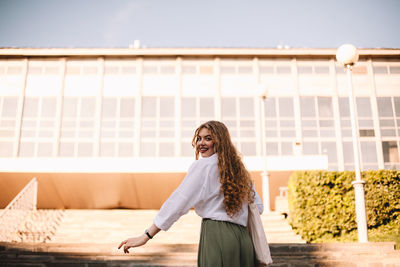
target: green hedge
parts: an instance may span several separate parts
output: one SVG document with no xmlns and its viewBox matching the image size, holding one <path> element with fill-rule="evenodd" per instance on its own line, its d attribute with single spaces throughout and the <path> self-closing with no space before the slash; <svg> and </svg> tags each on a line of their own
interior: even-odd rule
<svg viewBox="0 0 400 267">
<path fill-rule="evenodd" d="M 289 211 L 290 209 L 289 221 L 295 231 L 301 235 L 307 242 L 334 237 L 338 237 L 344 234 L 354 231 L 357 227 L 355 211 L 354 189 L 352 183 L 355 179 L 354 172 L 310 171 L 299 171 L 292 174 L 289 181 Z M 367 215 L 367 223 L 369 229 L 376 228 L 395 220 L 400 213 L 400 171 L 386 170 L 380 170 L 378 171 L 368 171 L 362 173 L 362 180 L 366 182 L 365 187 L 365 195 Z"/>
</svg>

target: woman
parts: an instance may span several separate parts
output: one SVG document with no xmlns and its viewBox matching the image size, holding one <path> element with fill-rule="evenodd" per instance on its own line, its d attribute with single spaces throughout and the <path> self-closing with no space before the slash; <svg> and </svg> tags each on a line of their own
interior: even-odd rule
<svg viewBox="0 0 400 267">
<path fill-rule="evenodd" d="M 254 266 L 254 250 L 252 241 L 246 229 L 248 214 L 248 203 L 256 203 L 261 214 L 263 207 L 261 201 L 254 188 L 251 178 L 231 140 L 229 132 L 223 123 L 216 121 L 208 121 L 197 128 L 191 144 L 195 147 L 196 161 L 191 165 L 186 176 L 180 185 L 172 194 L 164 204 L 155 218 L 152 225 L 147 229 L 143 235 L 125 240 L 118 247 L 124 246 L 124 252 L 128 254 L 130 248 L 144 245 L 161 230 L 167 231 L 175 221 L 185 214 L 193 207 L 198 215 L 203 218 L 202 222 L 198 258 L 198 266 L 210 266 L 214 267 L 223 266 Z"/>
</svg>

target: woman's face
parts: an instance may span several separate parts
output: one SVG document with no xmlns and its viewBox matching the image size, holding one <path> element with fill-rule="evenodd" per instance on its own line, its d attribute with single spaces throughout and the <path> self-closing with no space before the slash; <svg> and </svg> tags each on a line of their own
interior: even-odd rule
<svg viewBox="0 0 400 267">
<path fill-rule="evenodd" d="M 199 132 L 197 136 L 196 143 L 197 150 L 198 150 L 203 158 L 208 157 L 209 157 L 215 153 L 214 148 L 214 142 L 212 139 L 210 131 L 206 128 L 202 128 Z"/>
</svg>

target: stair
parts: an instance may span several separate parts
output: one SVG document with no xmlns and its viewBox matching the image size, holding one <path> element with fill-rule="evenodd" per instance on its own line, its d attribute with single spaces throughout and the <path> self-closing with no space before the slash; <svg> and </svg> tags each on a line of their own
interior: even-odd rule
<svg viewBox="0 0 400 267">
<path fill-rule="evenodd" d="M 113 244 L 102 243 L 98 244 L 91 243 L 83 244 L 31 243 L 0 243 L 0 266 L 100 266 L 108 267 L 115 266 L 196 266 L 197 244 L 149 244 L 144 247 L 133 249 L 130 254 L 125 254 Z M 383 243 L 362 243 L 310 244 L 270 244 L 273 261 L 272 267 L 296 267 L 300 266 L 315 267 L 325 266 L 356 267 L 371 267 L 375 266 L 386 267 L 400 267 L 400 251 L 394 250 L 394 243 L 387 242 Z"/>
<path fill-rule="evenodd" d="M 143 247 L 132 249 L 130 254 L 124 254 L 122 250 L 117 249 L 118 244 L 125 238 L 141 234 L 151 223 L 158 210 L 65 210 L 54 234 L 46 243 L 30 243 L 26 242 L 8 243 L 0 243 L 0 266 L 38 266 L 42 267 L 59 266 L 107 266 L 197 266 L 197 251 L 201 220 L 192 210 L 178 221 L 166 232 L 161 231 L 156 237 Z M 269 213 L 261 215 L 274 263 L 270 266 L 283 267 L 295 267 L 299 266 L 308 267 L 334 266 L 353 267 L 400 267 L 400 251 L 394 249 L 395 243 L 390 242 L 378 243 L 341 243 L 319 244 L 306 244 L 300 237 L 293 233 L 284 216 L 278 213 Z M 43 209 L 40 214 L 46 213 Z"/>
<path fill-rule="evenodd" d="M 286 220 L 284 215 L 276 212 L 268 212 L 270 213 L 265 213 L 260 216 L 262 220 L 264 229 L 269 243 L 306 243 L 301 237 L 301 236 L 296 234 L 292 229 L 287 220 Z"/>
<path fill-rule="evenodd" d="M 156 210 L 65 210 L 62 221 L 59 225 L 55 234 L 49 242 L 60 243 L 92 243 L 97 242 L 108 243 L 119 242 L 129 237 L 140 234 L 151 225 L 153 219 L 158 211 Z M 185 244 L 198 244 L 200 233 L 201 218 L 197 216 L 192 209 L 189 213 L 183 216 L 166 232 L 161 231 L 151 242 L 158 244 L 168 244 L 172 243 Z M 294 233 L 282 214 L 272 212 L 261 215 L 267 238 L 269 243 L 306 243 L 300 237 Z"/>
</svg>

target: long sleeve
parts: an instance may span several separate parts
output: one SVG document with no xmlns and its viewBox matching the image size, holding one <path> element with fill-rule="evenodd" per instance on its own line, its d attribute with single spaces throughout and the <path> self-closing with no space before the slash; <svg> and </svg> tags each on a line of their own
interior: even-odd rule
<svg viewBox="0 0 400 267">
<path fill-rule="evenodd" d="M 154 224 L 160 229 L 166 231 L 171 227 L 174 222 L 178 220 L 181 216 L 185 214 L 201 199 L 201 195 L 203 191 L 204 187 L 204 178 L 206 175 L 207 165 L 200 161 L 202 160 L 198 160 L 193 163 L 189 169 L 187 174 L 182 182 L 179 186 L 171 195 L 163 205 L 158 213 L 154 219 Z"/>
</svg>

